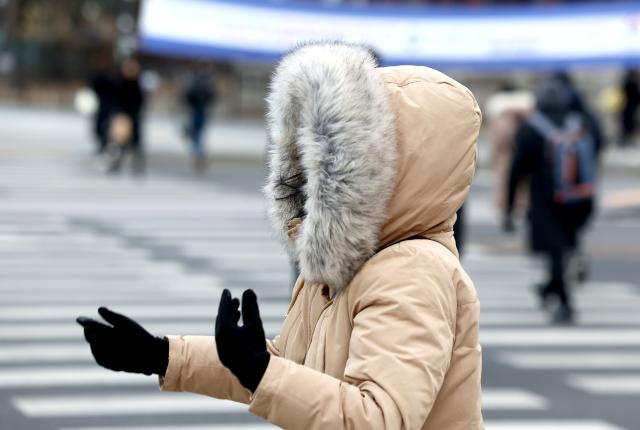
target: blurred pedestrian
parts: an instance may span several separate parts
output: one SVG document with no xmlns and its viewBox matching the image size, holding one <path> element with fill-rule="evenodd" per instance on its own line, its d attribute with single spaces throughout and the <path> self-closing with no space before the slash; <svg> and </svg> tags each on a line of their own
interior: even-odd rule
<svg viewBox="0 0 640 430">
<path fill-rule="evenodd" d="M 506 207 L 509 170 L 515 145 L 515 136 L 518 129 L 535 106 L 535 98 L 531 92 L 518 89 L 509 82 L 504 82 L 496 93 L 488 98 L 484 109 L 487 125 L 487 135 L 491 150 L 491 165 L 493 196 L 494 203 L 499 213 L 503 213 Z M 515 208 L 518 213 L 524 212 L 528 202 L 526 184 L 521 184 L 516 195 Z"/>
<path fill-rule="evenodd" d="M 144 174 L 145 164 L 145 157 L 141 133 L 141 120 L 144 101 L 144 94 L 140 82 L 140 66 L 137 60 L 133 58 L 128 58 L 121 64 L 120 72 L 115 81 L 114 92 L 114 104 L 110 129 L 110 138 L 115 141 L 114 154 L 109 167 L 110 172 L 119 171 L 126 153 L 131 153 L 133 158 L 133 171 L 137 174 Z"/>
<path fill-rule="evenodd" d="M 474 174 L 481 115 L 471 91 L 444 74 L 428 68 L 407 66 L 377 68 L 373 57 L 363 47 L 334 43 L 302 45 L 284 58 L 276 70 L 269 99 L 270 174 L 265 192 L 274 226 L 302 270 L 280 336 L 266 342 L 255 293 L 247 289 L 241 301 L 225 290 L 220 300 L 214 337 L 180 336 L 154 337 L 131 319 L 102 308 L 98 311 L 110 326 L 88 318 L 79 318 L 97 363 L 114 370 L 162 375 L 160 382 L 163 391 L 189 391 L 249 404 L 249 411 L 284 429 L 483 429 L 480 396 L 481 350 L 478 341 L 479 305 L 474 286 L 460 264 L 451 232 L 456 212 L 467 195 Z"/>
<path fill-rule="evenodd" d="M 624 102 L 620 118 L 620 125 L 621 129 L 620 138 L 620 146 L 629 146 L 633 144 L 633 140 L 637 127 L 637 113 L 640 106 L 640 78 L 637 70 L 630 70 L 625 73 L 622 84 L 622 89 L 624 97 Z"/>
<path fill-rule="evenodd" d="M 596 176 L 597 178 L 602 153 L 605 146 L 605 142 L 600 120 L 583 95 L 573 80 L 568 72 L 563 71 L 555 73 L 554 78 L 565 85 L 570 93 L 569 111 L 581 114 L 586 126 L 589 131 L 593 146 L 596 162 Z M 581 235 L 577 234 L 574 248 L 569 260 L 569 279 L 581 282 L 588 280 L 590 270 L 588 258 L 582 247 Z"/>
<path fill-rule="evenodd" d="M 595 187 L 596 161 L 593 131 L 587 118 L 578 112 L 571 111 L 571 93 L 566 85 L 558 79 L 551 78 L 544 81 L 536 90 L 536 110 L 519 129 L 516 136 L 516 147 L 511 167 L 505 222 L 505 229 L 513 230 L 512 215 L 516 189 L 520 181 L 527 176 L 530 180 L 529 195 L 529 239 L 531 251 L 546 255 L 549 265 L 549 279 L 537 291 L 544 304 L 553 298 L 559 299 L 559 305 L 552 315 L 552 320 L 557 323 L 569 323 L 573 321 L 574 312 L 565 276 L 568 259 L 575 248 L 579 234 L 592 212 Z"/>
<path fill-rule="evenodd" d="M 193 167 L 195 171 L 203 172 L 207 166 L 207 160 L 204 140 L 203 137 L 206 126 L 210 116 L 210 107 L 214 104 L 216 96 L 215 88 L 212 83 L 212 77 L 201 71 L 190 77 L 186 86 L 183 96 L 184 102 L 188 109 L 189 113 L 189 121 L 185 128 L 185 133 L 190 141 L 193 160 Z"/>
<path fill-rule="evenodd" d="M 94 114 L 93 121 L 93 130 L 97 144 L 96 151 L 99 155 L 105 152 L 109 139 L 109 122 L 114 106 L 114 94 L 115 86 L 113 72 L 110 63 L 109 58 L 105 53 L 98 56 L 94 65 L 94 69 L 91 75 L 89 84 L 95 95 L 97 100 L 97 109 Z"/>
</svg>

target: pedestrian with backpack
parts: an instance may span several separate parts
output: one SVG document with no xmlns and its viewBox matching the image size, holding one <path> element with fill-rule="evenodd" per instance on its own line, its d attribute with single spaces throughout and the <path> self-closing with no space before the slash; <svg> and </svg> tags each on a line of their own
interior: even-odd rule
<svg viewBox="0 0 640 430">
<path fill-rule="evenodd" d="M 568 262 L 575 249 L 581 231 L 592 213 L 595 192 L 597 164 L 594 134 L 589 121 L 583 114 L 571 110 L 572 95 L 565 83 L 555 77 L 543 82 L 536 91 L 536 109 L 519 129 L 516 135 L 516 146 L 510 170 L 505 225 L 505 230 L 513 230 L 512 214 L 517 186 L 525 178 L 529 178 L 529 242 L 531 250 L 546 257 L 548 265 L 548 281 L 538 287 L 537 293 L 543 305 L 550 304 L 552 299 L 557 299 L 558 305 L 551 315 L 554 323 L 572 323 L 574 318 L 574 310 L 566 277 Z"/>
<path fill-rule="evenodd" d="M 266 342 L 255 292 L 246 290 L 241 301 L 226 290 L 221 294 L 214 336 L 153 336 L 132 320 L 103 308 L 99 312 L 109 325 L 87 318 L 79 319 L 97 362 L 109 369 L 161 375 L 160 384 L 163 391 L 187 391 L 248 404 L 249 411 L 284 429 L 366 429 L 483 430 L 481 407 L 481 350 L 479 344 L 479 303 L 475 289 L 460 263 L 453 236 L 454 215 L 467 196 L 475 170 L 481 114 L 472 92 L 451 78 L 430 68 L 413 66 L 378 67 L 372 53 L 360 46 L 338 43 L 321 43 L 301 46 L 283 58 L 275 72 L 268 101 L 270 152 L 269 176 L 265 192 L 274 228 L 301 269 L 279 337 Z"/>
</svg>

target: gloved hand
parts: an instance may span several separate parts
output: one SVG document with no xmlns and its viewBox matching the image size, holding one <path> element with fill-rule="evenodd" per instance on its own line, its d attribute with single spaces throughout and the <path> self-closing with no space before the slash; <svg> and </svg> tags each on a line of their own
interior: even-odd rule
<svg viewBox="0 0 640 430">
<path fill-rule="evenodd" d="M 164 375 L 168 365 L 169 342 L 165 339 L 153 336 L 137 323 L 129 318 L 114 312 L 104 307 L 100 307 L 97 312 L 112 325 L 107 325 L 87 317 L 78 317 L 76 321 L 84 328 L 84 334 L 87 341 L 90 345 L 93 356 L 98 364 L 110 370 L 144 374 L 149 375 L 153 374 Z"/>
<path fill-rule="evenodd" d="M 219 309 L 215 329 L 215 340 L 219 357 L 223 365 L 229 369 L 239 380 L 243 386 L 254 392 L 259 384 L 267 368 L 270 357 L 266 347 L 265 334 L 259 312 L 256 294 L 251 290 L 244 291 L 242 299 L 242 310 L 243 326 L 237 325 L 241 315 L 239 309 L 240 303 L 237 298 L 232 298 L 230 291 L 225 289 L 222 294 L 219 305 Z"/>
</svg>

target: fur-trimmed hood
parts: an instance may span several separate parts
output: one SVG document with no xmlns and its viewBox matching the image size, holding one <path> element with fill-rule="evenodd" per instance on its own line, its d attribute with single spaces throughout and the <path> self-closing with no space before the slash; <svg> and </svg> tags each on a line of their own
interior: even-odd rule
<svg viewBox="0 0 640 430">
<path fill-rule="evenodd" d="M 442 73 L 424 67 L 404 66 L 378 69 L 372 54 L 364 47 L 339 43 L 320 43 L 301 46 L 283 58 L 274 75 L 268 100 L 268 123 L 270 144 L 269 175 L 265 190 L 270 216 L 276 230 L 299 265 L 302 276 L 307 283 L 322 283 L 339 291 L 347 286 L 360 267 L 380 248 L 411 237 L 427 237 L 441 242 L 455 253 L 452 231 L 456 211 L 466 197 L 475 168 L 476 144 L 481 118 L 477 104 L 469 90 Z M 295 218 L 303 218 L 295 241 L 287 238 L 288 223 Z"/>
</svg>

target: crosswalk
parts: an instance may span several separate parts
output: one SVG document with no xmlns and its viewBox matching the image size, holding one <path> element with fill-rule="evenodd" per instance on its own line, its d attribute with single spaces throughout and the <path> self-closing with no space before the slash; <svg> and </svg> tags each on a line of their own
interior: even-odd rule
<svg viewBox="0 0 640 430">
<path fill-rule="evenodd" d="M 188 394 L 159 393 L 154 377 L 109 372 L 95 365 L 74 318 L 79 315 L 94 316 L 97 306 L 103 305 L 134 318 L 155 334 L 212 334 L 219 295 L 224 287 L 238 294 L 248 287 L 257 291 L 268 337 L 277 334 L 287 308 L 292 279 L 288 258 L 269 231 L 259 192 L 247 193 L 216 184 L 188 180 L 105 178 L 79 166 L 35 162 L 25 166 L 9 161 L 0 164 L 0 412 L 10 409 L 22 418 L 5 427 L 14 429 L 97 430 L 173 430 L 266 429 L 270 426 L 249 414 L 246 406 Z M 577 327 L 552 328 L 527 287 L 540 280 L 541 269 L 523 255 L 494 255 L 473 245 L 463 261 L 478 289 L 482 304 L 481 335 L 485 359 L 483 406 L 489 430 L 635 430 L 593 413 L 562 409 L 567 395 L 576 403 L 591 402 L 610 396 L 637 402 L 640 397 L 640 300 L 636 285 L 616 282 L 591 282 L 577 290 L 578 323 Z M 552 381 L 554 389 L 548 390 L 538 381 Z"/>
</svg>

